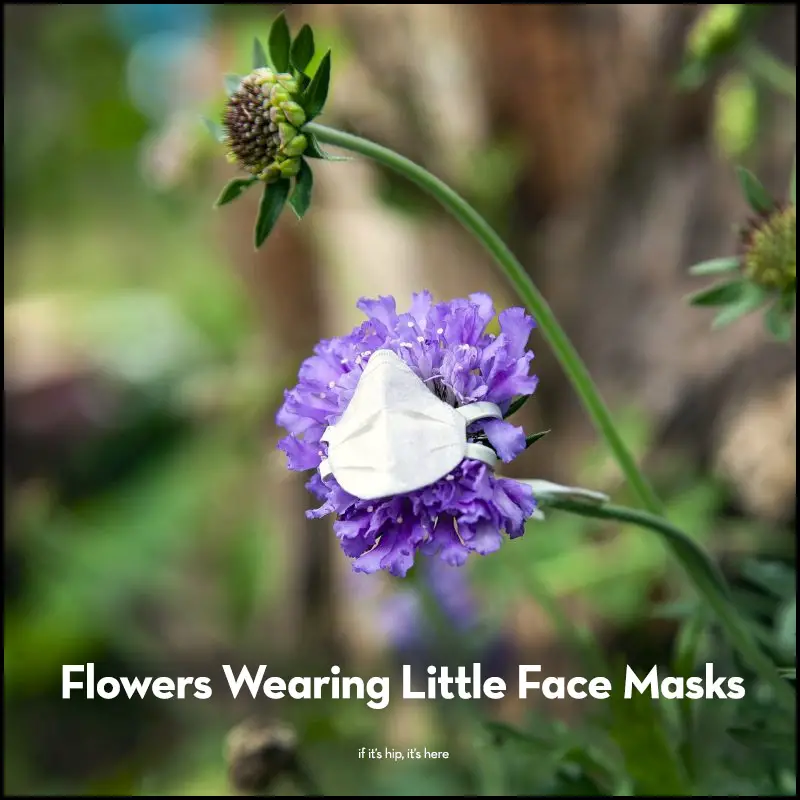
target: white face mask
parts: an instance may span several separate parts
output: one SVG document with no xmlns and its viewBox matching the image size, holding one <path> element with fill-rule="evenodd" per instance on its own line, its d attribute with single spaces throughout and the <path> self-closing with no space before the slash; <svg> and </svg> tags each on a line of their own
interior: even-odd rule
<svg viewBox="0 0 800 800">
<path fill-rule="evenodd" d="M 498 462 L 493 449 L 480 444 L 467 442 L 466 426 L 479 419 L 503 417 L 499 407 L 491 403 L 474 403 L 456 409 L 436 397 L 401 358 L 390 350 L 378 350 L 371 357 L 361 376 L 351 401 L 339 422 L 327 428 L 320 440 L 328 443 L 328 456 L 318 468 L 322 479 L 332 475 L 345 491 L 362 500 L 376 499 L 409 492 L 428 486 L 443 478 L 466 458 L 480 460 L 492 467 Z"/>
</svg>

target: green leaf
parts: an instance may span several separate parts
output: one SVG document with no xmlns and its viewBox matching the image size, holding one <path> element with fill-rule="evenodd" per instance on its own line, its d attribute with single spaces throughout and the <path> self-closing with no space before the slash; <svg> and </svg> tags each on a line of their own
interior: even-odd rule
<svg viewBox="0 0 800 800">
<path fill-rule="evenodd" d="M 793 165 L 790 179 L 789 190 L 789 199 L 792 204 L 796 204 L 796 156 Z"/>
<path fill-rule="evenodd" d="M 797 631 L 796 610 L 796 595 L 789 603 L 784 606 L 780 612 L 776 627 L 776 634 L 778 642 L 782 652 L 789 656 L 796 657 L 796 635 Z"/>
<path fill-rule="evenodd" d="M 722 258 L 713 259 L 696 264 L 689 269 L 689 274 L 697 276 L 716 274 L 732 271 L 740 267 L 740 260 L 735 257 L 724 257 Z"/>
<path fill-rule="evenodd" d="M 242 79 L 241 75 L 229 74 L 224 77 L 224 84 L 226 92 L 229 97 L 238 89 Z"/>
<path fill-rule="evenodd" d="M 718 330 L 726 326 L 739 319 L 745 315 L 756 310 L 764 303 L 766 296 L 765 291 L 751 283 L 746 283 L 741 296 L 738 300 L 720 311 L 716 316 L 712 323 L 712 330 Z"/>
<path fill-rule="evenodd" d="M 752 172 L 742 167 L 737 167 L 737 176 L 746 199 L 751 208 L 758 213 L 768 213 L 775 208 L 775 203 L 765 188 Z"/>
<path fill-rule="evenodd" d="M 252 176 L 251 178 L 236 178 L 231 180 L 223 189 L 213 207 L 219 207 L 231 202 L 239 197 L 258 180 Z"/>
<path fill-rule="evenodd" d="M 314 56 L 315 50 L 315 46 L 313 32 L 310 26 L 306 24 L 302 27 L 293 43 L 291 47 L 290 58 L 291 64 L 298 72 L 303 73 Z"/>
<path fill-rule="evenodd" d="M 307 140 L 307 147 L 303 154 L 303 157 L 331 161 L 349 161 L 353 158 L 342 156 L 335 156 L 323 151 L 314 135 L 307 131 L 305 133 Z"/>
<path fill-rule="evenodd" d="M 768 310 L 765 316 L 765 327 L 772 337 L 781 342 L 785 342 L 790 340 L 792 332 L 793 311 L 785 306 L 779 298 Z"/>
<path fill-rule="evenodd" d="M 545 436 L 550 432 L 549 428 L 548 430 L 532 434 L 526 437 L 526 449 Z"/>
<path fill-rule="evenodd" d="M 649 696 L 640 694 L 634 690 L 629 698 L 624 697 L 622 692 L 616 691 L 611 693 L 610 702 L 613 716 L 609 733 L 621 751 L 628 774 L 633 779 L 638 796 L 694 796 L 683 767 L 672 745 L 660 707 Z"/>
<path fill-rule="evenodd" d="M 718 283 L 689 297 L 689 304 L 696 306 L 717 306 L 728 305 L 738 301 L 744 293 L 747 283 L 743 280 L 735 280 Z"/>
<path fill-rule="evenodd" d="M 506 413 L 502 416 L 505 420 L 521 409 L 524 405 L 533 395 L 524 395 L 526 396 L 521 396 L 514 399 Z"/>
<path fill-rule="evenodd" d="M 257 69 L 264 68 L 269 66 L 269 60 L 262 44 L 258 38 L 254 38 L 253 45 L 253 70 Z"/>
<path fill-rule="evenodd" d="M 305 160 L 302 160 L 300 171 L 296 177 L 294 189 L 290 198 L 289 203 L 296 215 L 298 219 L 302 219 L 310 205 L 313 186 L 313 176 L 311 168 Z"/>
<path fill-rule="evenodd" d="M 327 99 L 330 79 L 331 59 L 331 52 L 329 49 L 325 54 L 310 83 L 303 95 L 301 104 L 305 111 L 308 119 L 311 120 L 321 112 Z"/>
<path fill-rule="evenodd" d="M 290 65 L 290 58 L 291 36 L 284 14 L 280 13 L 271 26 L 268 37 L 268 42 L 269 52 L 272 64 L 276 71 L 283 73 L 288 72 Z"/>
<path fill-rule="evenodd" d="M 255 228 L 255 248 L 259 249 L 271 232 L 279 218 L 288 196 L 291 182 L 287 179 L 282 179 L 273 183 L 266 185 L 260 205 Z"/>
<path fill-rule="evenodd" d="M 206 117 L 202 117 L 204 123 L 207 129 L 218 143 L 223 143 L 225 140 L 225 133 L 222 125 Z"/>
</svg>

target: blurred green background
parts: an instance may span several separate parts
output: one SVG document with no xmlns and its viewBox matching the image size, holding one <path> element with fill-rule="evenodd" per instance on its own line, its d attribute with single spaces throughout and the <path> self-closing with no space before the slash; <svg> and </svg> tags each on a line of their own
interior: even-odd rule
<svg viewBox="0 0 800 800">
<path fill-rule="evenodd" d="M 326 794 L 389 795 L 511 792 L 516 754 L 496 758 L 470 704 L 401 704 L 396 695 L 385 713 L 356 702 L 231 701 L 219 665 L 269 664 L 271 675 L 326 674 L 332 662 L 357 675 L 395 674 L 398 664 L 439 657 L 430 642 L 407 647 L 395 628 L 419 634 L 423 623 L 402 605 L 407 588 L 355 575 L 324 525 L 295 533 L 311 501 L 294 482 L 284 491 L 282 460 L 274 453 L 274 410 L 316 337 L 345 331 L 331 284 L 363 284 L 358 268 L 342 277 L 323 215 L 285 224 L 285 240 L 267 247 L 268 270 L 249 252 L 252 206 L 226 215 L 210 208 L 229 169 L 199 118 L 216 115 L 224 100 L 221 74 L 246 70 L 253 34 L 264 35 L 278 6 L 228 4 L 5 5 L 5 340 L 6 344 L 5 789 L 11 793 L 229 795 L 222 743 L 229 728 L 246 717 L 281 718 L 297 726 L 304 757 Z M 512 675 L 518 662 L 561 665 L 566 674 L 582 674 L 556 621 L 563 615 L 597 632 L 606 647 L 646 667 L 669 657 L 674 627 L 657 609 L 683 599 L 683 584 L 658 543 L 645 535 L 554 514 L 547 522 L 532 522 L 529 535 L 465 570 L 481 610 L 466 633 L 456 633 L 450 658 L 468 664 L 476 652 Z M 708 453 L 665 450 L 663 419 L 638 398 L 618 410 L 624 434 L 638 455 L 649 458 L 673 520 L 725 555 L 791 559 L 794 510 L 757 514 L 713 473 Z M 452 172 L 464 191 L 517 241 L 543 214 L 504 166 L 507 136 L 525 145 L 525 125 L 514 120 L 489 129 L 493 169 Z M 215 690 L 211 701 L 61 700 L 61 665 L 91 662 L 106 676 L 208 675 Z M 717 89 L 699 100 L 713 136 L 703 158 L 712 162 L 752 152 L 758 137 L 759 94 L 745 74 L 729 68 Z M 572 426 L 575 457 L 565 467 L 555 443 L 519 467 L 533 476 L 570 479 L 629 500 L 606 456 L 581 426 Z M 370 70 L 369 54 L 359 43 L 359 23 L 380 36 L 399 36 L 392 20 L 357 19 L 359 11 L 294 5 L 290 19 L 310 18 L 341 64 Z M 393 764 L 357 760 L 356 748 L 393 746 L 449 749 L 449 761 Z M 380 101 L 365 90 L 354 111 L 344 90 L 332 115 L 381 130 L 368 111 L 397 103 L 396 87 L 384 86 Z M 524 760 L 529 791 L 579 791 L 546 759 Z M 369 202 L 405 224 L 408 199 L 380 176 Z M 580 722 L 582 709 L 516 707 L 486 708 L 493 718 L 518 721 L 530 713 Z M 310 258 L 321 288 L 314 302 L 296 304 Z M 545 391 L 542 409 L 553 440 L 567 435 L 552 423 L 562 402 Z M 464 294 L 497 278 L 484 266 L 468 289 L 446 281 Z M 308 257 L 306 240 L 323 240 Z M 432 228 L 448 226 L 432 211 Z"/>
</svg>

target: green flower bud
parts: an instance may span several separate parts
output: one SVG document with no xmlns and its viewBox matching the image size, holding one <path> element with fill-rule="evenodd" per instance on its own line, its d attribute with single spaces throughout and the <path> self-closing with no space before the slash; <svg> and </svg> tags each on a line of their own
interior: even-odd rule
<svg viewBox="0 0 800 800">
<path fill-rule="evenodd" d="M 283 177 L 294 177 L 299 173 L 302 162 L 300 158 L 292 158 L 285 161 L 280 164 L 280 172 Z"/>
<path fill-rule="evenodd" d="M 296 157 L 301 155 L 305 152 L 308 143 L 305 135 L 300 134 L 295 136 L 292 140 L 285 145 L 283 149 L 284 154 L 290 157 Z"/>
<path fill-rule="evenodd" d="M 284 102 L 286 102 L 290 99 L 290 95 L 283 87 L 277 84 L 272 87 L 270 94 L 270 100 L 272 105 L 277 106 Z"/>
<path fill-rule="evenodd" d="M 278 131 L 281 144 L 285 147 L 297 135 L 297 131 L 291 124 L 284 122 L 282 123 L 278 123 Z"/>
<path fill-rule="evenodd" d="M 285 119 L 289 121 L 294 127 L 298 128 L 304 124 L 306 120 L 305 112 L 299 104 L 293 101 L 288 101 L 281 104 L 281 110 L 285 116 Z"/>
<path fill-rule="evenodd" d="M 229 98 L 222 122 L 229 151 L 228 160 L 239 165 L 242 169 L 268 183 L 286 175 L 295 176 L 300 168 L 299 158 L 306 150 L 308 144 L 306 136 L 298 135 L 298 129 L 306 120 L 306 115 L 297 100 L 287 89 L 298 89 L 291 76 L 283 74 L 277 75 L 269 68 L 260 68 L 244 78 Z"/>
<path fill-rule="evenodd" d="M 796 289 L 796 207 L 791 205 L 780 208 L 752 222 L 741 238 L 744 248 L 743 264 L 745 274 L 749 280 L 765 289 L 782 292 Z"/>
</svg>

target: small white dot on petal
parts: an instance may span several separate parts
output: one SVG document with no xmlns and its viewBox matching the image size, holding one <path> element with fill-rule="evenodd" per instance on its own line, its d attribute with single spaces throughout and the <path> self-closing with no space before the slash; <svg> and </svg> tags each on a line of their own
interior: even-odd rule
<svg viewBox="0 0 800 800">
<path fill-rule="evenodd" d="M 415 327 L 415 323 L 412 321 L 408 321 L 407 325 L 408 325 L 409 328 L 413 328 Z"/>
<path fill-rule="evenodd" d="M 442 328 L 438 328 L 436 332 L 437 332 L 438 335 L 443 335 L 444 331 L 444 329 Z"/>
<path fill-rule="evenodd" d="M 336 384 L 335 381 L 331 381 L 328 383 L 328 387 L 331 389 L 335 388 Z"/>
<path fill-rule="evenodd" d="M 370 505 L 366 509 L 368 513 L 373 513 L 374 511 L 374 506 Z"/>
<path fill-rule="evenodd" d="M 446 478 L 446 480 L 451 481 L 455 480 L 455 477 L 452 475 L 447 475 Z"/>
<path fill-rule="evenodd" d="M 361 356 L 357 356 L 355 360 L 355 363 L 360 365 L 362 363 L 362 359 Z"/>
<path fill-rule="evenodd" d="M 361 355 L 365 358 L 371 355 L 373 351 L 369 350 L 365 350 Z"/>
<path fill-rule="evenodd" d="M 322 457 L 324 456 L 324 452 L 322 450 L 318 450 L 318 454 L 321 458 Z"/>
<path fill-rule="evenodd" d="M 418 336 L 417 338 L 417 342 L 422 343 L 424 343 L 425 339 L 423 336 Z"/>
<path fill-rule="evenodd" d="M 325 399 L 326 398 L 326 394 L 325 392 L 321 392 L 320 391 L 319 396 L 321 399 Z"/>
<path fill-rule="evenodd" d="M 404 343 L 400 343 L 400 347 L 402 347 L 408 349 L 412 349 L 413 345 L 412 344 L 407 342 L 402 342 Z"/>
<path fill-rule="evenodd" d="M 396 520 L 397 524 L 402 524 L 403 522 L 403 518 L 402 516 L 398 516 Z"/>
</svg>

